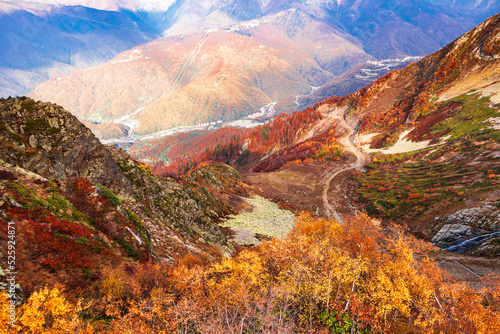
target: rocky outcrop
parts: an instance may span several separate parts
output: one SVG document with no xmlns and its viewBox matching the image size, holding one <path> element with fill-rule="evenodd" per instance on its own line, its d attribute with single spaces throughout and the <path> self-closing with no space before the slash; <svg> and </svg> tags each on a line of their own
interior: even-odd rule
<svg viewBox="0 0 500 334">
<path fill-rule="evenodd" d="M 41 175 L 48 179 L 59 180 L 78 176 L 86 178 L 93 182 L 103 184 L 116 189 L 130 189 L 130 182 L 123 175 L 106 147 L 101 144 L 91 131 L 82 124 L 72 115 L 61 107 L 53 104 L 37 102 L 25 97 L 16 98 L 0 99 L 0 155 L 6 162 L 17 165 Z"/>
<path fill-rule="evenodd" d="M 140 165 L 133 161 L 127 153 L 122 149 L 110 147 L 110 151 L 122 172 L 131 181 L 133 196 L 141 203 L 143 210 L 147 212 L 148 216 L 157 217 L 157 221 L 150 221 L 149 225 L 152 233 L 153 244 L 162 249 L 167 245 L 155 235 L 164 235 L 170 229 L 177 231 L 186 239 L 218 246 L 223 253 L 231 253 L 235 250 L 228 245 L 225 237 L 220 231 L 215 221 L 219 215 L 212 209 L 210 204 L 196 191 L 194 184 L 181 184 L 170 178 L 160 179 L 151 173 L 146 166 Z M 165 252 L 159 249 L 160 254 Z"/>
<path fill-rule="evenodd" d="M 454 213 L 444 217 L 435 217 L 436 224 L 442 224 L 441 228 L 431 241 L 441 248 L 454 253 L 476 255 L 496 255 L 500 254 L 500 208 L 499 203 L 483 203 L 483 205 L 459 210 Z"/>
<path fill-rule="evenodd" d="M 229 254 L 234 252 L 216 223 L 223 212 L 214 207 L 215 202 L 203 195 L 197 184 L 177 181 L 173 179 L 160 179 L 151 173 L 147 167 L 132 160 L 124 150 L 111 146 L 103 146 L 92 132 L 61 107 L 53 104 L 38 102 L 23 97 L 19 98 L 0 99 L 0 166 L 19 167 L 40 175 L 46 179 L 64 182 L 78 178 L 88 179 L 98 188 L 104 184 L 119 196 L 117 210 L 124 217 L 137 217 L 144 223 L 145 231 L 130 232 L 132 236 L 143 232 L 151 242 L 150 254 L 154 257 L 171 263 L 188 252 L 195 253 L 220 253 Z"/>
</svg>

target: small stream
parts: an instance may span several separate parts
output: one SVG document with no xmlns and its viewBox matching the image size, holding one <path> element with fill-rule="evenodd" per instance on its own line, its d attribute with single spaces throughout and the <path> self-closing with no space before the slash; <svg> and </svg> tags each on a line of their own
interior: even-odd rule
<svg viewBox="0 0 500 334">
<path fill-rule="evenodd" d="M 458 244 L 445 248 L 441 248 L 444 250 L 455 253 L 460 254 L 465 254 L 472 249 L 473 249 L 479 246 L 484 242 L 495 237 L 500 237 L 500 231 L 498 231 L 491 233 L 477 236 L 470 239 L 465 240 Z"/>
</svg>

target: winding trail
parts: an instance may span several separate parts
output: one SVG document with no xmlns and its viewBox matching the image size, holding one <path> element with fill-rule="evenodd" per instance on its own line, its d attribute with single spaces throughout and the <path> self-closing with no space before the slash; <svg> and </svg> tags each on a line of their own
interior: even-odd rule
<svg viewBox="0 0 500 334">
<path fill-rule="evenodd" d="M 338 176 L 343 173 L 350 170 L 360 170 L 370 159 L 370 155 L 364 152 L 359 148 L 353 144 L 356 133 L 353 127 L 348 124 L 344 119 L 344 109 L 336 109 L 331 110 L 328 116 L 329 121 L 333 121 L 337 122 L 337 127 L 341 129 L 345 129 L 349 132 L 339 139 L 339 143 L 347 150 L 354 154 L 356 158 L 356 161 L 350 163 L 343 168 L 339 169 L 332 169 L 328 171 L 325 180 L 324 178 L 323 200 L 326 216 L 334 219 L 341 223 L 344 221 L 341 216 L 329 202 L 328 195 L 332 181 Z"/>
</svg>

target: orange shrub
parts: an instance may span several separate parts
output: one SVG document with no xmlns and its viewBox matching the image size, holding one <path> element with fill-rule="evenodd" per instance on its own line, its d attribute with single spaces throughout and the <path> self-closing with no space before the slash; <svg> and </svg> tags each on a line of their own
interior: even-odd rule
<svg viewBox="0 0 500 334">
<path fill-rule="evenodd" d="M 417 199 L 421 197 L 422 196 L 418 193 L 411 193 L 413 194 L 409 194 L 408 199 Z"/>
</svg>

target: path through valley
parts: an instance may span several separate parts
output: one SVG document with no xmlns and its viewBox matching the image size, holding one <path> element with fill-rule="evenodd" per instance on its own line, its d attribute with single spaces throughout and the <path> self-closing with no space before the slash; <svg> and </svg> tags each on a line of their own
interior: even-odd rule
<svg viewBox="0 0 500 334">
<path fill-rule="evenodd" d="M 356 170 L 360 170 L 370 159 L 369 154 L 365 153 L 359 148 L 353 144 L 356 133 L 353 127 L 348 124 L 344 119 L 344 109 L 335 108 L 328 113 L 327 119 L 331 122 L 335 122 L 338 129 L 343 129 L 347 130 L 347 134 L 343 136 L 339 139 L 339 142 L 344 149 L 349 151 L 356 157 L 355 161 L 349 163 L 342 168 L 330 167 L 324 175 L 323 184 L 323 195 L 322 197 L 326 216 L 341 222 L 344 221 L 339 213 L 331 203 L 341 203 L 338 197 L 344 197 L 344 192 L 342 188 L 342 179 L 337 177 L 347 171 Z M 334 197 L 330 201 L 330 190 L 332 186 L 335 188 Z M 341 180 L 336 180 L 337 178 Z"/>
</svg>

